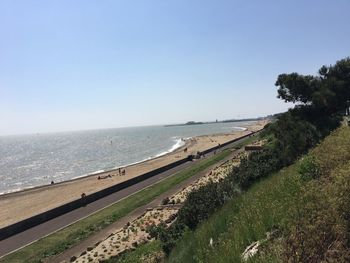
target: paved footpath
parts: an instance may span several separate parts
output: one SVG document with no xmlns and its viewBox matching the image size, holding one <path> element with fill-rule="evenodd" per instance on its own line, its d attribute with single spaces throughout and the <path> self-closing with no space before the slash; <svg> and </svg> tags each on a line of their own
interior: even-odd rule
<svg viewBox="0 0 350 263">
<path fill-rule="evenodd" d="M 41 224 L 15 235 L 1 241 L 0 242 L 0 258 L 17 250 L 29 245 L 37 240 L 62 229 L 86 217 L 131 195 L 160 181 L 177 173 L 191 166 L 197 162 L 190 162 L 190 161 L 173 168 L 126 188 L 98 200 L 89 204 L 84 207 L 79 208 Z M 190 181 L 203 175 L 206 171 L 203 172 L 183 182 L 176 187 L 166 193 L 163 194 L 146 206 L 140 207 L 124 218 L 118 221 L 101 231 L 97 234 L 88 239 L 94 244 L 101 240 L 102 235 L 121 227 L 133 218 L 143 213 L 146 208 L 156 204 L 165 197 L 171 194 L 171 191 L 177 192 L 180 189 L 190 183 Z M 219 152 L 232 147 L 242 142 L 250 137 L 248 137 L 237 141 L 218 150 L 215 152 Z M 209 158 L 214 153 L 208 153 L 205 158 Z M 66 259 L 68 255 L 62 254 L 62 258 Z M 58 256 L 56 261 L 53 262 L 58 262 L 62 259 Z M 207 169 L 212 169 L 213 167 L 218 165 L 218 163 Z M 96 238 L 96 242 L 93 243 L 94 238 Z M 85 244 L 85 241 L 80 244 Z"/>
</svg>

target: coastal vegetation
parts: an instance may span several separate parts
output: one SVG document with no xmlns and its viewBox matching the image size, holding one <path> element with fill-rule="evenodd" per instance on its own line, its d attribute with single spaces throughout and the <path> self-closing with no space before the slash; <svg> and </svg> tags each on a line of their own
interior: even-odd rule
<svg viewBox="0 0 350 263">
<path fill-rule="evenodd" d="M 166 230 L 162 225 L 153 230 L 153 235 L 159 240 L 168 262 L 240 262 L 245 247 L 255 241 L 260 241 L 257 246 L 266 247 L 257 257 L 248 259 L 252 261 L 267 262 L 318 262 L 322 261 L 343 262 L 349 261 L 349 200 L 348 196 L 349 188 L 348 165 L 350 158 L 348 151 L 350 147 L 350 133 L 348 127 L 343 127 L 331 134 L 340 124 L 342 117 L 349 105 L 350 95 L 350 59 L 346 58 L 329 67 L 322 66 L 317 76 L 304 76 L 296 73 L 279 75 L 276 82 L 278 89 L 278 97 L 288 102 L 296 103 L 295 107 L 278 116 L 277 120 L 269 125 L 261 135 L 268 143 L 263 151 L 251 154 L 221 182 L 209 184 L 191 192 L 179 212 L 178 219 Z M 328 136 L 327 139 L 308 154 L 306 153 Z"/>
<path fill-rule="evenodd" d="M 145 189 L 130 196 L 113 205 L 106 208 L 59 231 L 41 239 L 1 259 L 0 262 L 23 262 L 24 257 L 27 262 L 40 262 L 44 259 L 61 253 L 95 233 L 103 229 L 119 219 L 123 217 L 138 207 L 145 205 L 161 194 L 172 188 L 181 182 L 208 168 L 212 165 L 222 160 L 231 154 L 231 150 L 225 150 L 207 159 L 201 160 L 190 167 Z"/>
<path fill-rule="evenodd" d="M 292 165 L 255 184 L 247 191 L 235 199 L 229 201 L 208 220 L 202 223 L 194 232 L 188 230 L 170 254 L 167 262 L 241 262 L 243 250 L 254 242 L 260 241 L 259 251 L 255 256 L 250 258 L 248 262 L 349 262 L 350 258 L 349 249 L 349 219 L 350 209 L 349 204 L 350 178 L 349 167 L 350 155 L 347 150 L 350 146 L 350 127 L 341 127 L 333 133 L 307 155 L 302 158 Z M 265 238 L 268 233 L 270 239 Z M 211 238 L 214 245 L 210 245 Z"/>
</svg>

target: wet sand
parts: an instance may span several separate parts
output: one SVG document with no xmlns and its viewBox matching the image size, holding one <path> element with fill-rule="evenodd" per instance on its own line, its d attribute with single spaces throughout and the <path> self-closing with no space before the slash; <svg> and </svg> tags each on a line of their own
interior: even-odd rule
<svg viewBox="0 0 350 263">
<path fill-rule="evenodd" d="M 202 151 L 258 130 L 262 129 L 267 122 L 265 121 L 259 121 L 246 126 L 247 130 L 223 134 L 207 135 L 194 137 L 186 141 L 186 144 L 173 152 L 160 157 L 136 164 L 125 167 L 125 175 L 119 175 L 118 169 L 97 175 L 92 175 L 52 185 L 44 186 L 25 190 L 0 196 L 0 228 L 14 223 L 29 217 L 46 211 L 73 200 L 80 198 L 82 193 L 89 194 L 123 181 L 127 180 L 186 157 L 190 154 L 194 154 L 198 151 Z M 98 176 L 105 178 L 98 180 Z M 183 151 L 187 147 L 187 152 Z"/>
</svg>

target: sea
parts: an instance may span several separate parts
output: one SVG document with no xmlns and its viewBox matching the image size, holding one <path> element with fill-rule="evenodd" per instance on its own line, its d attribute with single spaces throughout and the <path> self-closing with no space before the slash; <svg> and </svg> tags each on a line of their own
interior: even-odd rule
<svg viewBox="0 0 350 263">
<path fill-rule="evenodd" d="M 120 128 L 80 131 L 25 135 L 0 136 L 0 194 L 12 192 L 41 185 L 49 184 L 51 181 L 60 182 L 125 166 L 160 156 L 173 151 L 184 144 L 183 140 L 194 136 L 224 133 L 241 130 L 250 122 L 234 122 L 230 123 L 215 123 L 196 125 L 172 126 L 155 126 Z"/>
</svg>

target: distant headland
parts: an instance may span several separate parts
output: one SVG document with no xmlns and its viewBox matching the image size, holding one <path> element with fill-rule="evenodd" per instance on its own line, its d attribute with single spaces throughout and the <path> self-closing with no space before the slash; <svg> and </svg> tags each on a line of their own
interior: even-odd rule
<svg viewBox="0 0 350 263">
<path fill-rule="evenodd" d="M 206 122 L 189 121 L 185 123 L 176 124 L 164 125 L 164 127 L 183 126 L 192 125 L 201 125 L 205 124 L 222 123 L 240 122 L 245 121 L 257 121 L 261 120 L 270 119 L 274 117 L 274 115 L 267 115 L 269 116 L 261 117 L 252 118 L 238 119 L 219 120 L 212 121 Z"/>
</svg>

